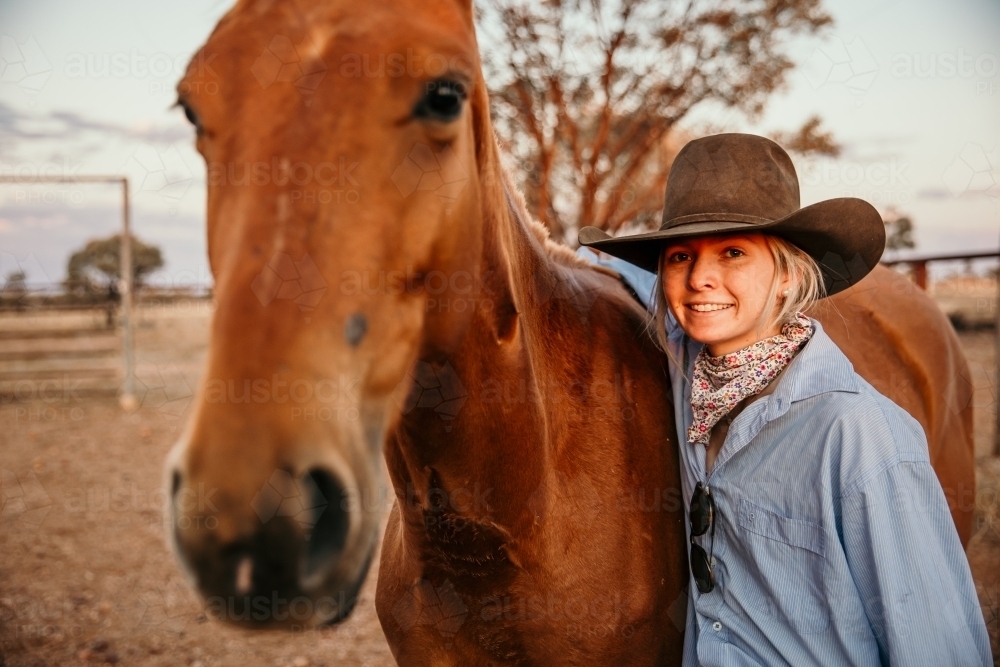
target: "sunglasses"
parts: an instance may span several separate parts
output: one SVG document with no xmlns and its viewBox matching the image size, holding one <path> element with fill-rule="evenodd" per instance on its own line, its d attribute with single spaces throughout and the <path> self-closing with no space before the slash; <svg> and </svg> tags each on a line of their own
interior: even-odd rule
<svg viewBox="0 0 1000 667">
<path fill-rule="evenodd" d="M 711 529 L 711 549 L 714 550 L 715 504 L 708 486 L 698 481 L 691 500 L 689 517 L 691 532 L 690 564 L 699 591 L 704 594 L 712 591 L 715 586 L 715 580 L 712 568 L 712 557 L 702 547 L 694 542 L 694 538 L 703 535 Z"/>
</svg>

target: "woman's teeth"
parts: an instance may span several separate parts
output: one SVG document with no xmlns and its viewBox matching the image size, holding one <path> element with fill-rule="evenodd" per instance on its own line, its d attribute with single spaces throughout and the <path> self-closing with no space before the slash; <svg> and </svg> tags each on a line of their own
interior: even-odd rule
<svg viewBox="0 0 1000 667">
<path fill-rule="evenodd" d="M 725 309 L 732 307 L 732 304 L 690 304 L 689 307 L 696 312 L 707 312 Z"/>
</svg>

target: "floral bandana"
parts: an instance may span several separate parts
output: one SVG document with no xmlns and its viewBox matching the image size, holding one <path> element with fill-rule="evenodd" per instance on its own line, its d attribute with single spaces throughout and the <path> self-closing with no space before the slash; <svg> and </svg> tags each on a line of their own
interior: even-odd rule
<svg viewBox="0 0 1000 667">
<path fill-rule="evenodd" d="M 771 381 L 787 366 L 798 350 L 806 344 L 813 334 L 812 323 L 800 311 L 793 321 L 785 324 L 778 335 L 757 342 L 741 350 L 717 357 L 709 356 L 706 346 L 695 359 L 691 395 L 693 422 L 688 431 L 688 438 L 690 442 L 708 445 L 711 429 L 741 401 L 764 390 Z"/>
</svg>

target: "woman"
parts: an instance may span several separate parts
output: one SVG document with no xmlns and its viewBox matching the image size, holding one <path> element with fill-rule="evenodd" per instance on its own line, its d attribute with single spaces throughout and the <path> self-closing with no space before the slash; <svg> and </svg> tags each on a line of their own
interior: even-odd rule
<svg viewBox="0 0 1000 667">
<path fill-rule="evenodd" d="M 658 339 L 670 358 L 681 453 L 683 490 L 689 517 L 691 582 L 683 665 L 991 665 L 989 642 L 970 571 L 941 488 L 930 465 L 924 433 L 915 420 L 861 378 L 817 321 L 801 314 L 815 300 L 855 284 L 878 262 L 884 247 L 884 227 L 878 213 L 863 200 L 842 197 L 800 209 L 797 177 L 788 155 L 775 142 L 753 135 L 723 134 L 692 141 L 677 155 L 669 177 L 662 227 L 657 232 L 614 238 L 592 227 L 581 230 L 580 243 L 618 258 L 597 260 L 618 270 L 652 309 Z"/>
</svg>

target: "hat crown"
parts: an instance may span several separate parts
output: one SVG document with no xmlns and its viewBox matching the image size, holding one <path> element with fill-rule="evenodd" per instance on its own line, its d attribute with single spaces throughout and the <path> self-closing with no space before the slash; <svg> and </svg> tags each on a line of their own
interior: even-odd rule
<svg viewBox="0 0 1000 667">
<path fill-rule="evenodd" d="M 734 133 L 709 136 L 689 142 L 677 155 L 669 172 L 661 230 L 701 219 L 725 220 L 731 216 L 732 221 L 749 222 L 763 222 L 781 219 L 800 208 L 799 184 L 794 167 L 787 153 L 775 142 L 760 136 Z"/>
</svg>

